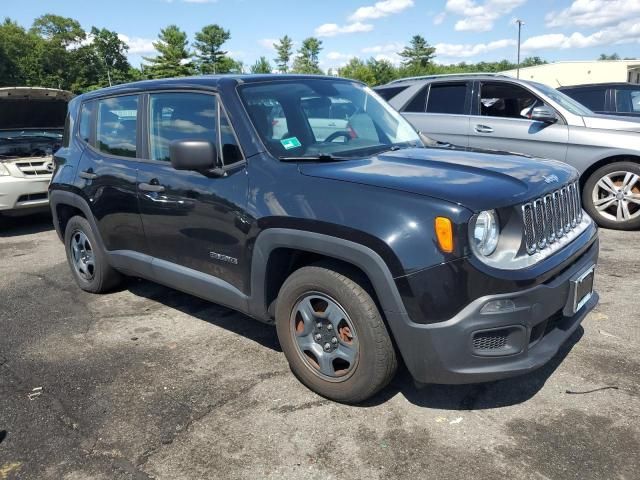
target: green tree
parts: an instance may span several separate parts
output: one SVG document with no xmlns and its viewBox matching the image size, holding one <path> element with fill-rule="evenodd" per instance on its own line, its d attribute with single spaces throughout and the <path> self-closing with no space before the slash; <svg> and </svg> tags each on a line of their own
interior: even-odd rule
<svg viewBox="0 0 640 480">
<path fill-rule="evenodd" d="M 31 31 L 48 41 L 53 41 L 67 47 L 73 44 L 80 42 L 86 38 L 86 34 L 78 21 L 73 19 L 52 14 L 45 14 L 35 19 L 32 26 Z"/>
<path fill-rule="evenodd" d="M 342 77 L 361 81 L 370 85 L 375 84 L 375 77 L 369 66 L 361 59 L 354 57 L 343 67 L 338 70 L 338 75 Z"/>
<path fill-rule="evenodd" d="M 221 49 L 222 45 L 231 38 L 230 32 L 216 24 L 204 26 L 195 36 L 195 41 L 193 45 L 196 51 L 196 64 L 199 72 L 203 74 L 220 73 L 220 68 L 222 60 L 228 53 Z"/>
<path fill-rule="evenodd" d="M 403 65 L 408 71 L 412 71 L 418 73 L 427 72 L 432 65 L 436 50 L 434 47 L 430 46 L 422 36 L 418 35 L 414 35 L 410 41 L 409 45 L 402 50 L 399 54 L 403 59 Z"/>
<path fill-rule="evenodd" d="M 220 59 L 219 68 L 217 73 L 224 74 L 231 73 L 236 74 L 240 74 L 244 73 L 244 66 L 243 62 L 234 59 L 228 56 L 225 56 Z"/>
<path fill-rule="evenodd" d="M 178 76 L 186 76 L 192 74 L 193 70 L 191 62 L 192 55 L 188 48 L 187 34 L 174 24 L 162 29 L 158 36 L 158 40 L 152 44 L 159 54 L 155 57 L 143 57 L 149 64 L 145 69 L 146 74 L 152 78 L 162 78 Z"/>
<path fill-rule="evenodd" d="M 374 78 L 373 86 L 382 85 L 387 83 L 397 78 L 398 74 L 397 70 L 393 64 L 389 60 L 383 59 L 378 60 L 373 57 L 366 62 Z"/>
<path fill-rule="evenodd" d="M 40 77 L 40 66 L 38 53 L 42 50 L 39 46 L 44 41 L 34 33 L 29 32 L 7 17 L 0 25 L 0 86 L 37 85 Z"/>
<path fill-rule="evenodd" d="M 293 50 L 293 42 L 291 38 L 287 35 L 278 40 L 278 42 L 273 45 L 276 50 L 277 54 L 275 61 L 279 71 L 282 73 L 287 73 L 289 69 L 289 65 L 291 58 Z"/>
<path fill-rule="evenodd" d="M 322 41 L 314 37 L 309 37 L 303 41 L 303 42 L 294 61 L 292 71 L 296 73 L 311 74 L 321 74 L 323 73 L 319 66 L 319 55 L 322 48 Z"/>
<path fill-rule="evenodd" d="M 116 84 L 131 80 L 131 66 L 128 61 L 126 56 L 129 49 L 128 45 L 119 38 L 117 33 L 104 28 L 100 29 L 96 27 L 92 27 L 91 34 L 92 40 L 92 45 L 101 65 L 100 71 L 104 71 L 108 83 Z"/>
<path fill-rule="evenodd" d="M 272 72 L 272 67 L 266 57 L 262 56 L 251 66 L 251 73 L 256 74 L 267 74 Z"/>
<path fill-rule="evenodd" d="M 527 67 L 545 64 L 549 63 L 547 61 L 538 56 L 533 56 L 535 57 L 526 57 L 521 63 L 521 67 Z"/>
<path fill-rule="evenodd" d="M 604 53 L 600 54 L 600 55 L 598 59 L 599 61 L 614 60 L 619 60 L 622 58 L 616 53 L 615 53 L 608 55 Z"/>
</svg>

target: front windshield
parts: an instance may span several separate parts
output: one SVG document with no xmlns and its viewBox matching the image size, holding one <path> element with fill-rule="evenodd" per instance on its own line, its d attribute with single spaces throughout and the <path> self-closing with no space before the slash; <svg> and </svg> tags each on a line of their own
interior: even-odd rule
<svg viewBox="0 0 640 480">
<path fill-rule="evenodd" d="M 278 158 L 291 157 L 316 157 L 324 155 L 340 158 L 362 156 L 398 147 L 423 146 L 419 136 L 410 124 L 369 88 L 356 82 L 326 79 L 291 79 L 244 85 L 240 87 L 240 95 L 253 123 L 263 142 L 272 155 Z"/>
<path fill-rule="evenodd" d="M 594 112 L 565 94 L 555 89 L 539 83 L 534 83 L 537 89 L 574 115 L 585 116 L 589 116 L 594 115 Z"/>
</svg>

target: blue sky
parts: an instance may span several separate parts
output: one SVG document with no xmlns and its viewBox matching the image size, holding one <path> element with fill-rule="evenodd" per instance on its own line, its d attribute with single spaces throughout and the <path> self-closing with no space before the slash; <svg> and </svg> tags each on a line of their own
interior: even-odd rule
<svg viewBox="0 0 640 480">
<path fill-rule="evenodd" d="M 175 22 L 189 34 L 189 38 L 205 24 L 217 23 L 230 30 L 232 38 L 225 46 L 234 57 L 249 65 L 262 55 L 271 59 L 275 56 L 270 44 L 286 33 L 298 44 L 307 36 L 318 36 L 324 41 L 321 62 L 323 68 L 338 67 L 353 56 L 388 58 L 397 63 L 397 53 L 413 34 L 422 34 L 437 50 L 437 62 L 447 62 L 516 59 L 517 18 L 523 19 L 523 55 L 538 55 L 550 61 L 594 59 L 601 53 L 618 53 L 622 56 L 640 56 L 640 0 L 380 0 L 323 0 L 47 0 L 3 1 L 2 14 L 28 27 L 37 15 L 52 13 L 77 18 L 87 31 L 94 25 L 116 31 L 130 44 L 130 59 L 134 65 L 139 65 L 142 55 L 153 55 L 152 43 L 161 28 Z"/>
</svg>

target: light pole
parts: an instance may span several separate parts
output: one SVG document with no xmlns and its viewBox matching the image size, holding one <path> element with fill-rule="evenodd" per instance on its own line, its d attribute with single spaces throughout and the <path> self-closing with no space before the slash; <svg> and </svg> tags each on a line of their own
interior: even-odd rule
<svg viewBox="0 0 640 480">
<path fill-rule="evenodd" d="M 524 26 L 524 22 L 520 19 L 517 19 L 516 22 L 518 25 L 518 34 L 517 55 L 517 77 L 519 80 L 520 68 L 520 60 L 521 38 L 521 29 L 523 24 Z"/>
</svg>

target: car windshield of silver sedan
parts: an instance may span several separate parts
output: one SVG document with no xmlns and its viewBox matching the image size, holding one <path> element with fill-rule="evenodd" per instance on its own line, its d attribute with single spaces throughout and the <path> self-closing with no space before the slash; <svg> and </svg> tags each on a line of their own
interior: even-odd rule
<svg viewBox="0 0 640 480">
<path fill-rule="evenodd" d="M 424 146 L 419 136 L 410 124 L 369 88 L 359 83 L 327 79 L 291 79 L 244 85 L 239 89 L 242 100 L 257 131 L 266 147 L 272 155 L 283 160 L 294 159 L 334 160 L 360 157 L 400 148 Z"/>
</svg>

